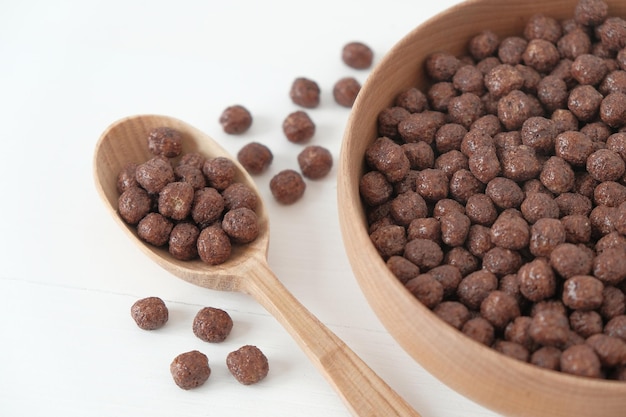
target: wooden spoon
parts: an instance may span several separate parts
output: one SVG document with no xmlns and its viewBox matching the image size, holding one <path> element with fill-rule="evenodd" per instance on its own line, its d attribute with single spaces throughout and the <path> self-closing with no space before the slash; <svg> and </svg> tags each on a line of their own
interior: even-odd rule
<svg viewBox="0 0 626 417">
<path fill-rule="evenodd" d="M 420 416 L 412 408 L 361 360 L 350 348 L 298 302 L 288 291 L 269 268 L 267 261 L 267 253 L 269 242 L 269 222 L 268 215 L 254 182 L 240 164 L 207 135 L 182 121 L 165 116 L 153 115 L 140 115 L 119 120 L 106 129 L 96 145 L 93 167 L 96 187 L 110 213 L 125 232 L 149 257 L 174 275 L 198 286 L 217 290 L 240 291 L 252 296 L 283 325 L 340 396 L 354 416 Z M 167 250 L 149 245 L 139 239 L 134 228 L 126 224 L 117 213 L 118 202 L 117 177 L 123 166 L 130 162 L 141 163 L 151 158 L 147 145 L 148 132 L 159 126 L 168 126 L 181 132 L 184 137 L 183 153 L 200 152 L 209 157 L 223 156 L 230 158 L 238 167 L 237 180 L 254 189 L 259 197 L 258 213 L 260 234 L 256 240 L 246 245 L 234 246 L 232 256 L 226 263 L 216 266 L 211 266 L 199 260 L 189 261 L 180 261 L 171 256 Z"/>
</svg>

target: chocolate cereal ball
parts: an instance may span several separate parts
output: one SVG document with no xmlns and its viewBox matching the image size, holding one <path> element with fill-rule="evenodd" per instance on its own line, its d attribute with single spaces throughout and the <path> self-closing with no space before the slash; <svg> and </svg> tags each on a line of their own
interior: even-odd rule
<svg viewBox="0 0 626 417">
<path fill-rule="evenodd" d="M 207 381 L 211 373 L 207 356 L 197 350 L 193 350 L 179 355 L 174 359 L 170 365 L 170 371 L 175 383 L 182 389 L 187 390 L 201 386 Z"/>
<path fill-rule="evenodd" d="M 419 89 L 415 87 L 412 87 L 398 94 L 395 100 L 395 105 L 405 109 L 411 113 L 418 113 L 423 111 L 428 108 L 428 100 L 426 95 Z"/>
<path fill-rule="evenodd" d="M 214 157 L 206 160 L 203 165 L 202 171 L 206 178 L 208 186 L 214 188 L 219 191 L 223 190 L 233 183 L 237 169 L 233 161 L 226 157 Z"/>
<path fill-rule="evenodd" d="M 246 207 L 252 210 L 256 209 L 258 202 L 258 196 L 251 188 L 243 183 L 236 182 L 227 187 L 221 194 L 222 194 L 225 209 L 230 210 L 241 207 Z"/>
<path fill-rule="evenodd" d="M 183 137 L 181 133 L 175 129 L 166 126 L 156 128 L 150 131 L 148 135 L 148 148 L 153 155 L 158 156 L 163 156 L 168 158 L 172 158 L 180 155 L 182 151 Z"/>
<path fill-rule="evenodd" d="M 283 131 L 286 137 L 290 142 L 297 143 L 303 143 L 308 141 L 314 136 L 316 127 L 314 123 L 307 113 L 304 111 L 299 110 L 291 113 L 284 119 L 282 126 Z"/>
<path fill-rule="evenodd" d="M 129 188 L 133 186 L 140 186 L 136 180 L 136 172 L 137 164 L 133 162 L 129 162 L 123 167 L 118 174 L 116 187 L 119 194 L 121 194 Z"/>
<path fill-rule="evenodd" d="M 268 359 L 258 347 L 251 345 L 245 345 L 235 351 L 231 352 L 227 355 L 226 363 L 229 370 L 234 377 L 243 385 L 248 385 L 256 383 L 262 380 L 268 375 L 269 369 Z"/>
<path fill-rule="evenodd" d="M 393 224 L 388 224 L 378 228 L 370 234 L 370 239 L 380 255 L 383 259 L 387 259 L 393 256 L 402 255 L 407 241 L 404 227 Z M 407 257 L 411 261 L 418 266 L 411 258 Z"/>
<path fill-rule="evenodd" d="M 343 62 L 351 68 L 360 69 L 367 69 L 372 65 L 373 57 L 373 52 L 371 48 L 362 42 L 352 41 L 344 45 L 341 57 Z"/>
<path fill-rule="evenodd" d="M 320 89 L 317 83 L 310 79 L 303 77 L 298 77 L 293 82 L 289 94 L 292 101 L 295 104 L 305 108 L 316 108 L 320 102 Z"/>
<path fill-rule="evenodd" d="M 175 225 L 171 231 L 168 243 L 168 252 L 177 259 L 184 260 L 188 260 L 196 258 L 198 256 L 197 247 L 197 240 L 201 230 L 195 225 L 188 222 L 183 222 Z"/>
<path fill-rule="evenodd" d="M 222 309 L 210 307 L 204 307 L 197 313 L 193 321 L 192 330 L 197 337 L 206 342 L 215 343 L 224 341 L 231 331 L 233 326 L 233 322 L 232 319 L 228 313 Z"/>
<path fill-rule="evenodd" d="M 427 58 L 425 64 L 425 68 L 428 76 L 435 81 L 444 81 L 451 80 L 453 76 L 460 67 L 461 63 L 457 57 L 445 51 L 431 53 Z"/>
<path fill-rule="evenodd" d="M 438 281 L 429 273 L 423 273 L 405 283 L 405 288 L 423 304 L 430 309 L 435 308 L 443 299 L 444 290 L 442 284 Z"/>
<path fill-rule="evenodd" d="M 584 344 L 570 346 L 562 352 L 560 363 L 560 371 L 567 373 L 582 376 L 597 378 L 601 377 L 601 362 L 591 346 Z"/>
<path fill-rule="evenodd" d="M 269 187 L 272 194 L 276 201 L 282 204 L 289 205 L 294 203 L 302 197 L 306 188 L 306 184 L 299 173 L 290 169 L 286 169 L 275 175 L 270 181 Z"/>
<path fill-rule="evenodd" d="M 174 170 L 170 162 L 165 157 L 157 156 L 139 165 L 136 170 L 136 181 L 149 193 L 154 194 L 158 193 L 169 183 L 175 180 Z"/>
<path fill-rule="evenodd" d="M 136 301 L 131 307 L 131 316 L 139 328 L 146 330 L 154 330 L 160 328 L 165 325 L 168 320 L 168 308 L 160 297 L 148 297 Z"/>
<path fill-rule="evenodd" d="M 498 281 L 496 275 L 486 270 L 480 270 L 471 273 L 464 277 L 457 288 L 457 295 L 460 301 L 469 308 L 473 310 L 478 310 L 484 299 L 493 291 L 497 289 Z"/>
<path fill-rule="evenodd" d="M 235 105 L 225 108 L 219 118 L 219 121 L 225 133 L 230 134 L 240 134 L 246 132 L 251 127 L 253 119 L 251 114 L 248 109 L 241 105 Z"/>
<path fill-rule="evenodd" d="M 219 225 L 214 224 L 203 229 L 198 237 L 197 244 L 198 253 L 202 261 L 210 265 L 216 265 L 224 263 L 230 257 L 232 249 L 230 240 L 228 236 Z"/>
<path fill-rule="evenodd" d="M 352 77 L 345 77 L 340 79 L 334 84 L 333 89 L 333 96 L 336 103 L 344 107 L 350 108 L 354 103 L 361 88 L 361 84 L 356 78 Z"/>
<path fill-rule="evenodd" d="M 231 239 L 233 242 L 240 243 L 249 243 L 256 239 L 259 232 L 258 219 L 256 213 L 250 209 L 245 207 L 241 207 L 227 211 L 224 216 L 221 224 L 224 231 Z"/>
<path fill-rule="evenodd" d="M 599 111 L 602 121 L 613 128 L 620 128 L 625 124 L 626 118 L 626 95 L 622 92 L 610 92 L 601 102 Z"/>
<path fill-rule="evenodd" d="M 159 194 L 158 203 L 158 210 L 161 214 L 174 220 L 183 220 L 190 214 L 192 205 L 194 201 L 194 190 L 193 186 L 185 182 L 171 182 L 164 187 Z"/>
<path fill-rule="evenodd" d="M 144 189 L 137 186 L 131 186 L 118 197 L 118 212 L 120 216 L 127 223 L 131 225 L 136 225 L 145 216 L 151 211 L 152 201 L 148 194 Z"/>
<path fill-rule="evenodd" d="M 137 234 L 142 240 L 155 246 L 164 246 L 169 240 L 170 233 L 173 227 L 172 222 L 159 213 L 152 212 L 148 214 L 142 219 L 139 222 L 137 226 Z"/>
<path fill-rule="evenodd" d="M 608 5 L 602 0 L 579 0 L 574 10 L 574 19 L 576 23 L 585 26 L 596 26 L 602 23 L 607 18 L 608 12 Z"/>
<path fill-rule="evenodd" d="M 319 179 L 325 177 L 331 170 L 333 163 L 332 155 L 329 150 L 321 146 L 311 145 L 306 147 L 298 154 L 297 159 L 299 166 L 303 176 L 310 179 Z"/>
<path fill-rule="evenodd" d="M 206 227 L 219 219 L 223 212 L 225 204 L 222 195 L 215 189 L 211 187 L 206 187 L 196 191 L 194 195 L 194 199 L 191 210 L 191 216 L 195 223 L 202 227 Z"/>
<path fill-rule="evenodd" d="M 258 142 L 250 142 L 242 147 L 237 154 L 237 158 L 240 164 L 252 175 L 258 175 L 266 171 L 273 161 L 273 155 L 270 149 L 265 145 Z"/>
<path fill-rule="evenodd" d="M 194 190 L 197 190 L 206 187 L 206 180 L 202 171 L 201 168 L 197 168 L 196 166 L 189 164 L 183 164 L 175 167 L 174 172 L 176 180 L 190 184 Z"/>
<path fill-rule="evenodd" d="M 497 50 L 500 40 L 497 34 L 489 30 L 485 30 L 471 38 L 469 42 L 469 54 L 477 60 L 481 60 L 494 54 Z"/>
<path fill-rule="evenodd" d="M 616 181 L 623 177 L 626 168 L 626 164 L 619 154 L 609 149 L 600 149 L 590 154 L 586 162 L 587 172 L 596 180 L 600 182 L 611 181 Z"/>
</svg>

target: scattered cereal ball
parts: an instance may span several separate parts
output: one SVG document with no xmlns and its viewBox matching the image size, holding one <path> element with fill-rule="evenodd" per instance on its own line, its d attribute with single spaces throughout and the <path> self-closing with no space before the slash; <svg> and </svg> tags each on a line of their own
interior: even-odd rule
<svg viewBox="0 0 626 417">
<path fill-rule="evenodd" d="M 293 103 L 305 108 L 314 108 L 318 106 L 320 101 L 320 89 L 318 85 L 315 81 L 302 77 L 294 79 L 290 91 L 290 97 Z"/>
<path fill-rule="evenodd" d="M 145 216 L 151 211 L 152 201 L 148 193 L 144 189 L 137 186 L 132 186 L 123 192 L 118 198 L 118 213 L 127 224 L 136 225 Z"/>
<path fill-rule="evenodd" d="M 155 330 L 165 325 L 168 320 L 168 309 L 163 300 L 158 297 L 148 297 L 136 301 L 131 307 L 131 316 L 139 328 L 146 330 Z"/>
<path fill-rule="evenodd" d="M 332 155 L 328 149 L 320 146 L 311 145 L 304 148 L 297 156 L 297 160 L 302 173 L 306 177 L 312 179 L 319 179 L 324 177 L 329 173 L 333 163 Z"/>
<path fill-rule="evenodd" d="M 315 132 L 316 127 L 314 123 L 307 113 L 303 111 L 295 111 L 288 115 L 284 120 L 282 126 L 283 131 L 286 137 L 290 142 L 297 143 L 302 143 L 311 139 Z"/>
<path fill-rule="evenodd" d="M 333 91 L 333 96 L 337 104 L 346 107 L 352 107 L 361 88 L 361 84 L 353 77 L 345 77 L 340 79 L 334 84 Z"/>
<path fill-rule="evenodd" d="M 267 358 L 258 347 L 250 345 L 245 345 L 235 351 L 229 353 L 226 360 L 227 366 L 232 375 L 243 385 L 250 385 L 258 382 L 265 378 L 269 371 L 269 364 Z"/>
<path fill-rule="evenodd" d="M 159 156 L 163 156 L 168 158 L 172 158 L 180 155 L 182 151 L 183 137 L 179 131 L 169 127 L 158 127 L 149 132 L 148 139 L 148 148 L 152 154 Z"/>
<path fill-rule="evenodd" d="M 287 169 L 278 173 L 271 179 L 269 184 L 271 192 L 274 197 L 279 203 L 287 205 L 292 204 L 299 200 L 303 195 L 305 191 L 306 185 L 301 175 L 297 172 L 291 169 Z"/>
<path fill-rule="evenodd" d="M 367 69 L 372 65 L 373 59 L 373 52 L 371 48 L 363 43 L 359 42 L 352 42 L 345 44 L 342 50 L 342 61 L 350 67 L 357 69 Z"/>
<path fill-rule="evenodd" d="M 146 215 L 137 225 L 137 232 L 139 237 L 143 240 L 155 246 L 163 246 L 168 242 L 173 225 L 171 221 L 159 213 L 152 212 Z"/>
<path fill-rule="evenodd" d="M 221 309 L 210 307 L 203 307 L 196 315 L 193 321 L 193 332 L 197 337 L 206 342 L 215 343 L 224 341 L 231 331 L 233 326 L 233 321 L 229 314 L 225 311 Z"/>
<path fill-rule="evenodd" d="M 233 241 L 237 243 L 249 243 L 256 239 L 259 233 L 258 220 L 256 213 L 251 209 L 244 207 L 240 207 L 228 211 L 224 216 L 222 223 L 222 228 Z"/>
<path fill-rule="evenodd" d="M 230 256 L 232 248 L 229 237 L 222 229 L 219 225 L 213 225 L 205 228 L 201 231 L 197 241 L 197 249 L 201 260 L 211 265 L 216 265 L 224 263 Z"/>
<path fill-rule="evenodd" d="M 197 247 L 197 241 L 200 231 L 196 225 L 186 222 L 179 223 L 174 226 L 170 234 L 168 245 L 168 250 L 171 255 L 177 259 L 184 260 L 188 260 L 196 258 L 198 256 Z"/>
<path fill-rule="evenodd" d="M 250 174 L 255 175 L 263 173 L 271 165 L 273 158 L 273 154 L 267 146 L 257 142 L 252 142 L 243 146 L 237 154 L 237 159 L 241 164 Z"/>
<path fill-rule="evenodd" d="M 221 124 L 224 131 L 229 134 L 241 134 L 248 130 L 252 124 L 253 119 L 251 114 L 243 105 L 234 105 L 226 108 L 222 113 L 219 119 L 219 123 Z"/>
<path fill-rule="evenodd" d="M 197 350 L 193 350 L 179 355 L 174 359 L 170 365 L 170 371 L 175 383 L 182 389 L 187 390 L 201 386 L 208 380 L 211 372 L 209 365 L 207 356 Z"/>
<path fill-rule="evenodd" d="M 175 177 L 173 168 L 168 159 L 161 156 L 157 156 L 139 165 L 136 170 L 136 181 L 149 193 L 155 194 L 160 192 L 167 184 L 175 180 Z"/>
</svg>

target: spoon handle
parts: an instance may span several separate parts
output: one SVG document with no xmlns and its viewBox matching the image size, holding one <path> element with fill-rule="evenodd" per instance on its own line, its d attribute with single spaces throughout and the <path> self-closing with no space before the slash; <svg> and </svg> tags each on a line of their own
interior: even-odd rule
<svg viewBox="0 0 626 417">
<path fill-rule="evenodd" d="M 262 264 L 248 271 L 251 276 L 246 277 L 243 290 L 252 296 L 270 313 L 276 318 L 291 335 L 317 368 L 339 394 L 353 416 L 362 417 L 399 416 L 421 417 L 414 409 L 394 391 L 341 340 L 304 307 L 284 286 L 270 269 L 266 262 L 258 262 Z"/>
</svg>

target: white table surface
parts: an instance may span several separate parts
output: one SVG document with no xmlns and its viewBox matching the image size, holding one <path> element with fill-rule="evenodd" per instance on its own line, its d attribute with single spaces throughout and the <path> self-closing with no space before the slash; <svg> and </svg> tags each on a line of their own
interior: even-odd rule
<svg viewBox="0 0 626 417">
<path fill-rule="evenodd" d="M 308 3 L 276 0 L 84 1 L 3 0 L 0 4 L 0 153 L 4 161 L 0 167 L 0 416 L 151 416 L 322 416 L 345 417 L 349 414 L 343 403 L 275 319 L 246 295 L 213 291 L 192 286 L 158 267 L 134 247 L 105 211 L 95 190 L 92 174 L 93 147 L 102 131 L 116 119 L 139 113 L 158 113 L 177 117 L 207 132 L 233 153 L 250 140 L 267 144 L 275 155 L 270 171 L 256 178 L 272 218 L 269 265 L 293 294 L 425 417 L 486 417 L 495 415 L 445 387 L 415 363 L 383 328 L 358 287 L 343 248 L 336 206 L 336 164 L 327 179 L 307 182 L 305 197 L 293 206 L 278 206 L 269 193 L 269 178 L 282 169 L 297 168 L 296 156 L 303 146 L 287 142 L 281 128 L 283 117 L 298 109 L 287 96 L 292 80 L 300 75 L 316 80 L 322 89 L 322 104 L 309 112 L 318 129 L 311 143 L 329 147 L 337 163 L 343 131 L 350 110 L 333 103 L 331 89 L 338 78 L 351 75 L 364 82 L 369 72 L 344 66 L 339 55 L 344 44 L 357 39 L 373 48 L 376 62 L 409 30 L 456 1 L 342 1 L 320 0 Z M 270 374 L 260 383 L 249 387 L 238 384 L 225 367 L 226 354 L 247 343 L 259 346 L 269 358 Z M 186 392 L 175 386 L 168 369 L 174 356 L 196 348 L 209 356 L 212 374 L 206 385 Z M 194 336 L 190 326 L 196 312 L 206 305 L 228 310 L 235 323 L 230 337 L 221 344 L 207 344 Z M 161 296 L 169 306 L 170 320 L 164 328 L 150 332 L 138 329 L 128 313 L 133 302 L 145 296 Z M 217 121 L 222 109 L 232 104 L 244 104 L 254 115 L 253 127 L 242 136 L 226 136 Z"/>
</svg>

